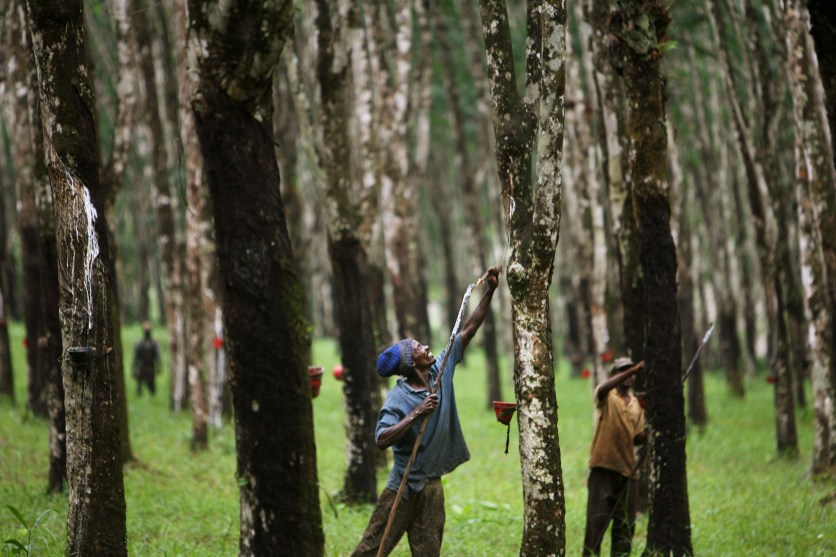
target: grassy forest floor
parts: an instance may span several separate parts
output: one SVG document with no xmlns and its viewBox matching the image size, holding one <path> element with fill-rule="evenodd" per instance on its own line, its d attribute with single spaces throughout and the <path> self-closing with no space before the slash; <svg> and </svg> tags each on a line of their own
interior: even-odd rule
<svg viewBox="0 0 836 557">
<path fill-rule="evenodd" d="M 765 555 L 788 556 L 836 555 L 836 482 L 812 482 L 807 473 L 812 442 L 812 420 L 810 407 L 797 412 L 801 458 L 795 461 L 775 458 L 773 392 L 763 378 L 749 379 L 745 401 L 730 399 L 720 374 L 708 374 L 706 386 L 710 424 L 703 434 L 692 430 L 688 440 L 688 482 L 695 554 L 704 556 Z M 189 448 L 191 422 L 187 414 L 173 415 L 167 408 L 168 379 L 163 377 L 156 398 L 136 397 L 134 380 L 128 377 L 131 442 L 138 461 L 125 469 L 129 553 L 136 556 L 237 556 L 238 512 L 233 429 L 230 424 L 212 434 L 210 451 L 194 455 Z M 483 357 L 474 345 L 456 375 L 459 409 L 472 460 L 444 478 L 447 518 L 442 554 L 450 556 L 509 556 L 518 554 L 523 522 L 516 421 L 512 423 L 510 453 L 504 455 L 505 429 L 485 407 Z M 31 534 L 31 556 L 63 556 L 67 496 L 46 496 L 48 460 L 47 423 L 24 412 L 25 388 L 21 325 L 11 326 L 16 376 L 17 406 L 0 401 L 0 542 L 12 538 L 27 544 L 27 535 L 6 505 L 17 508 L 29 525 L 43 515 Z M 345 463 L 340 385 L 329 373 L 338 360 L 335 341 L 321 340 L 314 343 L 314 362 L 326 369 L 320 396 L 313 401 L 323 521 L 327 556 L 348 556 L 360 538 L 372 509 L 369 504 L 350 508 L 336 502 L 334 496 L 341 488 Z M 565 361 L 558 370 L 559 429 L 566 500 L 567 555 L 580 555 L 585 520 L 587 459 L 592 430 L 591 383 L 570 378 Z M 638 521 L 633 554 L 637 555 L 643 547 L 648 519 L 643 516 Z M 124 345 L 131 348 L 141 332 L 135 327 L 125 329 Z M 506 400 L 513 399 L 509 362 L 504 363 Z M 405 538 L 392 555 L 410 555 Z M 378 487 L 384 486 L 386 472 L 381 472 Z M 602 554 L 609 555 L 608 537 Z"/>
</svg>

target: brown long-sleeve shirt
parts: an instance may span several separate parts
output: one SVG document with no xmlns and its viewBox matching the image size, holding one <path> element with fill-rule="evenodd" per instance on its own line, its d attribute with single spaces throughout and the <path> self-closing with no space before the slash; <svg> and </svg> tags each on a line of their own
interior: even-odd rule
<svg viewBox="0 0 836 557">
<path fill-rule="evenodd" d="M 612 389 L 603 401 L 598 400 L 598 388 L 593 394 L 595 405 L 595 430 L 591 448 L 589 466 L 604 468 L 615 471 L 624 476 L 629 478 L 635 466 L 634 439 L 637 434 L 643 431 L 644 427 L 643 411 L 635 397 L 629 392 L 629 397 L 626 401 L 618 394 L 617 389 Z"/>
</svg>

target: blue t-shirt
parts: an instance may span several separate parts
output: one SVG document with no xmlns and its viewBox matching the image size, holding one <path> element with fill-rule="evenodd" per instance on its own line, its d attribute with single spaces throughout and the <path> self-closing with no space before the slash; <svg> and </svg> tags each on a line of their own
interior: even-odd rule
<svg viewBox="0 0 836 557">
<path fill-rule="evenodd" d="M 428 479 L 443 476 L 471 458 L 462 433 L 456 406 L 453 379 L 455 366 L 462 360 L 463 348 L 461 337 L 457 335 L 454 340 L 438 394 L 439 404 L 435 412 L 430 415 L 415 461 L 412 466 L 403 497 L 422 490 Z M 445 352 L 441 353 L 429 370 L 429 389 L 414 389 L 401 377 L 387 396 L 379 415 L 376 430 L 376 438 L 387 428 L 398 423 L 430 394 L 435 383 Z M 398 489 L 424 417 L 422 415 L 393 446 L 394 462 L 386 487 L 394 491 Z"/>
</svg>

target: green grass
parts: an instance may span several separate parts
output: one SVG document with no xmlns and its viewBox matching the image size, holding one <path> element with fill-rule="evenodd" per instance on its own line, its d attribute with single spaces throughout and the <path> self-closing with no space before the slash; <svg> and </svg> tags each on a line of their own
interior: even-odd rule
<svg viewBox="0 0 836 557">
<path fill-rule="evenodd" d="M 711 556 L 758 555 L 836 555 L 836 505 L 823 506 L 818 502 L 836 489 L 834 482 L 812 482 L 807 474 L 812 441 L 811 411 L 798 412 L 798 425 L 802 458 L 796 461 L 775 458 L 774 419 L 771 388 L 761 379 L 749 381 L 746 401 L 731 400 L 719 375 L 711 375 L 706 384 L 710 423 L 704 435 L 691 434 L 688 443 L 688 479 L 695 554 Z M 139 461 L 125 470 L 130 555 L 140 556 L 228 556 L 237 554 L 238 514 L 233 428 L 229 425 L 213 433 L 209 452 L 194 455 L 189 449 L 190 417 L 170 413 L 167 403 L 168 380 L 163 378 L 156 399 L 135 396 L 133 379 L 128 379 L 131 440 Z M 447 515 L 443 554 L 451 556 L 501 556 L 518 554 L 523 522 L 516 424 L 512 424 L 510 454 L 504 455 L 505 429 L 484 406 L 483 356 L 473 347 L 456 377 L 460 413 L 472 460 L 444 479 Z M 26 532 L 5 505 L 17 507 L 30 525 L 41 513 L 51 508 L 33 532 L 32 555 L 62 556 L 65 536 L 66 496 L 47 496 L 47 423 L 24 412 L 25 388 L 20 325 L 11 326 L 16 367 L 17 406 L 0 402 L 0 540 L 14 538 L 25 542 Z M 370 504 L 349 508 L 331 499 L 341 489 L 345 463 L 340 388 L 329 372 L 337 362 L 336 343 L 322 339 L 314 344 L 314 361 L 326 369 L 321 392 L 314 405 L 323 522 L 327 556 L 348 555 L 359 540 L 371 512 Z M 592 425 L 590 386 L 586 381 L 569 379 L 566 365 L 558 371 L 559 430 L 566 497 L 567 555 L 580 555 L 585 516 L 587 459 Z M 635 555 L 643 548 L 647 521 L 641 517 L 635 537 Z M 140 332 L 133 326 L 124 331 L 125 346 L 132 347 Z M 508 362 L 504 363 L 506 400 L 512 398 Z M 394 555 L 409 555 L 408 544 L 403 540 Z M 380 473 L 379 489 L 384 484 L 386 473 Z"/>
</svg>

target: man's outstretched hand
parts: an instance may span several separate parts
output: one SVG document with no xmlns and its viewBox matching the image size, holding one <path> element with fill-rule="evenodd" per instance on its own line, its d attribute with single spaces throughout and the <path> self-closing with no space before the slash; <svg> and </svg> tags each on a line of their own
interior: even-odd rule
<svg viewBox="0 0 836 557">
<path fill-rule="evenodd" d="M 492 291 L 496 289 L 498 285 L 499 281 L 499 275 L 501 272 L 501 266 L 495 266 L 490 268 L 486 271 L 485 282 L 488 289 Z"/>
</svg>

